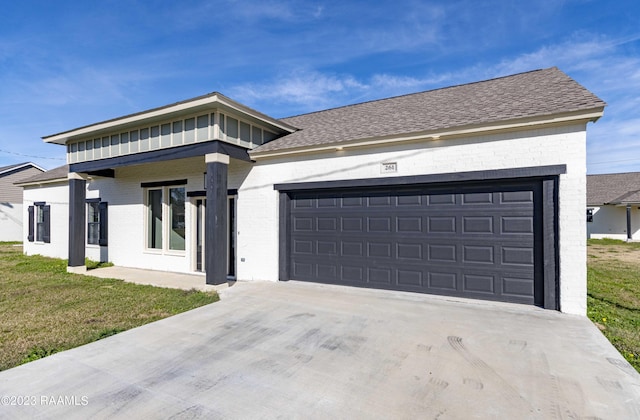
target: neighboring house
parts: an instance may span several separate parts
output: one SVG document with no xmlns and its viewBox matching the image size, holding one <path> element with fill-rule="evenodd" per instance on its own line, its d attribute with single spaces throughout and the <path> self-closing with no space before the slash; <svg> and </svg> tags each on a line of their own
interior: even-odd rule
<svg viewBox="0 0 640 420">
<path fill-rule="evenodd" d="M 26 162 L 2 167 L 0 167 L 0 241 L 23 241 L 22 226 L 23 217 L 22 190 L 19 186 L 14 185 L 14 183 L 44 171 L 44 169 L 35 164 L 30 162 Z"/>
<path fill-rule="evenodd" d="M 608 238 L 624 240 L 640 240 L 640 172 L 587 175 L 587 230 L 588 238 Z"/>
<path fill-rule="evenodd" d="M 53 230 L 68 223 L 68 271 L 83 272 L 85 256 L 101 256 L 120 266 L 203 274 L 203 283 L 220 284 L 231 278 L 242 280 L 296 280 L 514 302 L 581 314 L 586 312 L 586 236 L 584 218 L 586 190 L 586 125 L 602 116 L 605 103 L 555 67 L 485 81 L 363 103 L 281 119 L 273 118 L 216 93 L 44 137 L 45 142 L 66 146 L 69 166 L 67 190 L 59 183 L 26 185 L 25 198 L 34 207 L 62 203 L 60 212 L 50 205 L 50 243 L 36 237 L 25 243 L 25 252 L 59 255 L 66 233 Z"/>
</svg>

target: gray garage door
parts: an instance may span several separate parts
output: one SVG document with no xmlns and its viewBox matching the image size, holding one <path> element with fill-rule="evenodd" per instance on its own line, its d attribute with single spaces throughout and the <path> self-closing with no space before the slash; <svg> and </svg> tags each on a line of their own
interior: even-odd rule
<svg viewBox="0 0 640 420">
<path fill-rule="evenodd" d="M 437 294 L 541 305 L 542 295 L 539 237 L 541 230 L 539 219 L 540 183 L 531 181 L 485 184 L 443 185 L 435 187 L 408 187 L 351 191 L 343 190 L 294 192 L 291 196 L 288 255 L 291 279 L 316 282 Z"/>
</svg>

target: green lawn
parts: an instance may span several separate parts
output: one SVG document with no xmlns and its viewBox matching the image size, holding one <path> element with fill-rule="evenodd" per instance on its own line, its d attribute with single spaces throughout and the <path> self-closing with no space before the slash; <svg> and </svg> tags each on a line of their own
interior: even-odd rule
<svg viewBox="0 0 640 420">
<path fill-rule="evenodd" d="M 104 279 L 66 273 L 66 261 L 38 256 L 27 257 L 22 254 L 22 247 L 7 243 L 0 243 L 0 371 L 50 354 L 94 341 L 116 333 L 214 302 L 218 300 L 217 294 L 194 291 L 186 291 L 125 283 L 120 280 Z"/>
<path fill-rule="evenodd" d="M 588 316 L 602 331 L 623 356 L 640 372 L 640 243 L 626 243 L 621 241 L 603 240 L 588 240 Z"/>
</svg>

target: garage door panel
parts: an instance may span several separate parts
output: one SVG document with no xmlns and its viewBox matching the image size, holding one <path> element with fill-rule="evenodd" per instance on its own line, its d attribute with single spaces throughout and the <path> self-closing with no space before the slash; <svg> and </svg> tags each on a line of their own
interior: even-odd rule
<svg viewBox="0 0 640 420">
<path fill-rule="evenodd" d="M 424 274 L 422 270 L 397 270 L 397 277 L 398 285 L 412 287 L 423 287 L 423 276 Z"/>
<path fill-rule="evenodd" d="M 390 233 L 392 224 L 391 221 L 391 217 L 387 216 L 388 217 L 371 217 L 367 218 L 367 228 L 369 232 L 373 232 Z"/>
<path fill-rule="evenodd" d="M 481 294 L 494 295 L 496 290 L 495 285 L 495 276 L 490 274 L 482 274 L 478 273 L 476 274 L 463 274 L 463 291 L 467 292 L 471 292 L 475 294 Z"/>
<path fill-rule="evenodd" d="M 428 216 L 428 232 L 433 233 L 452 233 L 456 232 L 456 218 L 453 216 Z"/>
<path fill-rule="evenodd" d="M 399 260 L 405 259 L 422 261 L 426 258 L 423 253 L 423 244 L 407 243 L 398 243 L 396 246 L 396 255 Z"/>
<path fill-rule="evenodd" d="M 342 217 L 341 220 L 342 231 L 349 232 L 363 232 L 363 219 L 360 217 Z"/>
<path fill-rule="evenodd" d="M 539 183 L 525 182 L 500 185 L 483 184 L 446 186 L 435 188 L 397 188 L 393 190 L 297 193 L 291 195 L 289 265 L 292 279 L 387 289 L 410 291 L 533 304 L 536 269 L 539 259 L 535 244 L 538 228 L 535 199 L 539 191 Z"/>
<path fill-rule="evenodd" d="M 465 194 L 461 194 L 461 205 L 470 205 L 489 204 L 493 204 L 494 200 L 494 193 L 467 193 Z"/>
<path fill-rule="evenodd" d="M 427 257 L 428 261 L 442 261 L 454 263 L 458 260 L 457 255 L 456 249 L 456 245 L 444 244 L 428 244 L 428 253 Z"/>
<path fill-rule="evenodd" d="M 422 206 L 426 201 L 425 197 L 421 195 L 417 194 L 418 195 L 401 195 L 397 197 L 397 207 L 401 209 L 407 207 L 412 209 L 418 206 Z"/>
<path fill-rule="evenodd" d="M 456 204 L 456 196 L 453 194 L 437 194 L 433 195 L 427 195 L 427 202 L 429 207 L 434 207 L 445 206 L 450 207 Z"/>
<path fill-rule="evenodd" d="M 481 233 L 486 234 L 494 234 L 494 225 L 493 216 L 462 216 L 462 234 L 477 234 Z"/>
<path fill-rule="evenodd" d="M 533 279 L 529 278 L 520 278 L 516 276 L 511 276 L 507 275 L 502 277 L 502 285 L 503 294 L 507 296 L 516 296 L 522 298 L 530 299 L 534 292 L 534 284 Z"/>
<path fill-rule="evenodd" d="M 533 203 L 534 197 L 533 191 L 508 191 L 500 193 L 500 199 L 501 203 Z"/>
<path fill-rule="evenodd" d="M 310 240 L 299 239 L 295 239 L 292 241 L 293 251 L 294 254 L 306 254 L 311 255 L 313 252 L 313 245 L 314 241 Z"/>
<path fill-rule="evenodd" d="M 500 234 L 507 234 L 523 235 L 525 234 L 530 235 L 534 235 L 534 223 L 533 216 L 514 216 L 503 216 L 501 219 L 501 229 Z"/>
<path fill-rule="evenodd" d="M 463 245 L 463 258 L 461 262 L 471 264 L 495 264 L 494 251 L 494 246 L 483 246 L 477 245 L 473 246 L 467 245 Z"/>
<path fill-rule="evenodd" d="M 396 232 L 406 234 L 416 233 L 417 234 L 423 234 L 423 218 L 418 216 L 396 216 Z"/>
<path fill-rule="evenodd" d="M 502 265 L 518 265 L 522 266 L 533 267 L 534 263 L 534 253 L 532 248 L 526 247 L 501 247 L 502 255 Z"/>
<path fill-rule="evenodd" d="M 433 271 L 428 273 L 428 285 L 427 285 L 430 289 L 434 289 L 451 293 L 457 291 L 458 287 L 457 285 L 458 274 L 454 272 L 455 273 L 445 272 Z"/>
<path fill-rule="evenodd" d="M 293 217 L 293 228 L 294 232 L 299 232 L 304 231 L 309 232 L 313 232 L 314 223 L 314 219 L 310 217 Z"/>
</svg>

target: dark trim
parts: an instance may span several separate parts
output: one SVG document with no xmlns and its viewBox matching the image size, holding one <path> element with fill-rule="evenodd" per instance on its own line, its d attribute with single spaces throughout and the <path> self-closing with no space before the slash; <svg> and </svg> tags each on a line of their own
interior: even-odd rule
<svg viewBox="0 0 640 420">
<path fill-rule="evenodd" d="M 88 175 L 109 178 L 115 178 L 115 170 L 113 169 L 102 169 L 104 170 L 99 170 L 95 171 L 87 172 Z"/>
<path fill-rule="evenodd" d="M 193 157 L 203 156 L 210 153 L 223 153 L 235 159 L 251 162 L 247 149 L 239 146 L 217 140 L 211 141 L 144 152 L 92 161 L 75 163 L 69 165 L 69 172 L 89 173 L 112 169 L 126 166 L 160 162 Z"/>
<path fill-rule="evenodd" d="M 290 250 L 290 205 L 291 198 L 289 194 L 285 193 L 281 193 L 279 196 L 279 279 L 282 281 L 288 281 L 290 278 L 290 266 L 289 262 Z"/>
<path fill-rule="evenodd" d="M 34 242 L 35 220 L 34 221 L 35 210 L 35 206 L 29 206 L 28 209 L 28 236 L 27 238 L 28 242 Z"/>
<path fill-rule="evenodd" d="M 85 200 L 85 203 L 98 203 L 102 200 L 99 198 L 89 198 Z"/>
<path fill-rule="evenodd" d="M 99 238 L 98 245 L 103 246 L 108 246 L 108 202 L 100 202 L 98 206 L 99 216 Z"/>
<path fill-rule="evenodd" d="M 40 201 L 38 202 L 34 202 L 34 206 L 42 206 L 46 205 L 46 202 L 44 201 Z"/>
<path fill-rule="evenodd" d="M 199 190 L 195 191 L 191 191 L 187 192 L 187 197 L 193 198 L 198 197 L 206 197 L 206 190 Z M 238 194 L 238 190 L 236 189 L 228 189 L 227 191 L 227 195 L 230 196 L 234 196 Z"/>
<path fill-rule="evenodd" d="M 546 166 L 478 171 L 409 176 L 376 178 L 347 180 L 291 183 L 274 184 L 274 189 L 280 191 L 315 190 L 319 189 L 350 188 L 381 187 L 411 184 L 415 186 L 427 184 L 442 183 L 477 181 L 554 176 L 566 173 L 566 165 L 551 165 Z"/>
<path fill-rule="evenodd" d="M 86 181 L 82 179 L 69 179 L 69 220 L 68 267 L 77 267 L 85 265 L 85 242 L 86 220 Z"/>
<path fill-rule="evenodd" d="M 43 223 L 43 234 L 42 241 L 45 243 L 50 243 L 50 235 L 51 231 L 50 222 L 50 211 L 51 213 L 50 205 L 44 205 L 43 207 L 42 205 Z"/>
<path fill-rule="evenodd" d="M 558 186 L 559 178 L 558 176 L 542 180 L 542 195 L 540 204 L 542 207 L 542 233 L 541 237 L 542 243 L 542 283 L 544 300 L 542 306 L 546 309 L 560 310 L 559 297 L 559 263 L 558 208 Z"/>
<path fill-rule="evenodd" d="M 631 205 L 627 203 L 626 210 L 626 221 L 627 235 L 627 239 L 630 240 L 632 239 L 631 224 Z"/>
<path fill-rule="evenodd" d="M 182 185 L 186 185 L 187 183 L 187 179 L 182 179 L 180 180 L 170 180 L 166 181 L 148 182 L 141 183 L 141 187 L 144 188 L 151 188 L 169 186 Z"/>
<path fill-rule="evenodd" d="M 227 228 L 227 214 L 228 210 L 227 201 L 227 181 L 228 165 L 220 162 L 207 162 L 206 197 L 207 201 L 205 213 L 205 254 L 206 284 L 222 284 L 227 282 L 227 251 L 228 247 Z"/>
</svg>

